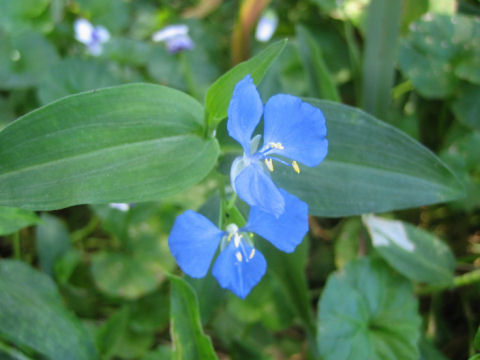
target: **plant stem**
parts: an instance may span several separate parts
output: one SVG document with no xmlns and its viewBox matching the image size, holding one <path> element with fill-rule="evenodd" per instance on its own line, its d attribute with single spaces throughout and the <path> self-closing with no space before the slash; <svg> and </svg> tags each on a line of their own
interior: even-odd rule
<svg viewBox="0 0 480 360">
<path fill-rule="evenodd" d="M 12 237 L 13 248 L 14 258 L 18 260 L 22 259 L 21 258 L 21 245 L 19 233 L 18 231 L 14 233 Z"/>
<path fill-rule="evenodd" d="M 442 285 L 431 285 L 420 288 L 417 290 L 417 294 L 421 295 L 425 295 L 434 293 L 449 289 L 450 290 L 460 287 L 472 284 L 476 282 L 480 282 L 480 270 L 476 270 L 454 277 L 452 284 Z"/>
<path fill-rule="evenodd" d="M 84 239 L 92 233 L 96 229 L 100 222 L 100 220 L 96 217 L 92 217 L 88 223 L 84 227 L 79 229 L 72 233 L 71 238 L 73 243 L 75 243 L 79 242 Z"/>
</svg>

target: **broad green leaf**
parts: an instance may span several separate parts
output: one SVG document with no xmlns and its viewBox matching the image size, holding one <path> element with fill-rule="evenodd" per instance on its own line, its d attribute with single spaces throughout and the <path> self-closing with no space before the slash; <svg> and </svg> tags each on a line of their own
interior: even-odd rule
<svg viewBox="0 0 480 360">
<path fill-rule="evenodd" d="M 426 231 L 415 227 L 409 224 L 399 221 L 385 219 L 371 215 L 363 216 L 363 222 L 368 229 L 374 247 L 385 260 L 395 269 L 403 275 L 412 280 L 432 284 L 450 284 L 453 280 L 455 264 L 455 258 L 448 246 L 433 235 Z"/>
<path fill-rule="evenodd" d="M 48 274 L 52 276 L 54 274 L 55 262 L 72 248 L 70 241 L 70 236 L 67 227 L 57 218 L 48 214 L 42 214 L 41 218 L 41 222 L 36 229 L 36 247 L 41 269 Z"/>
<path fill-rule="evenodd" d="M 410 33 L 402 42 L 399 55 L 399 64 L 404 76 L 410 79 L 421 95 L 431 98 L 440 98 L 447 97 L 453 94 L 458 82 L 456 65 L 465 66 L 461 60 L 469 58 L 475 53 L 480 53 L 480 23 L 473 16 L 457 15 L 438 15 L 426 14 L 421 20 L 411 24 Z M 460 68 L 459 73 L 461 77 L 465 77 Z"/>
<path fill-rule="evenodd" d="M 58 61 L 58 55 L 54 46 L 40 34 L 35 32 L 23 32 L 18 35 L 8 35 L 0 30 L 0 89 L 6 89 L 4 90 L 29 88 L 38 84 L 44 74 L 50 66 Z M 2 1 L 2 3 L 15 3 L 15 1 Z"/>
<path fill-rule="evenodd" d="M 328 279 L 319 302 L 318 319 L 318 334 L 317 338 L 319 350 L 324 360 L 418 360 L 419 355 L 417 343 L 420 337 L 421 318 L 417 313 L 418 304 L 413 295 L 412 285 L 405 279 L 393 273 L 391 269 L 382 261 L 378 259 L 362 258 L 351 262 L 341 271 L 332 274 Z"/>
<path fill-rule="evenodd" d="M 209 118 L 209 122 L 211 126 L 215 126 L 223 119 L 227 116 L 228 107 L 235 85 L 248 74 L 251 75 L 255 84 L 259 83 L 272 63 L 282 51 L 286 44 L 286 40 L 281 40 L 271 45 L 255 56 L 247 61 L 241 63 L 230 70 L 215 81 L 210 87 L 207 92 L 206 99 L 206 108 Z"/>
<path fill-rule="evenodd" d="M 131 3 L 127 1 L 109 0 L 104 0 L 100 1 L 96 0 L 76 0 L 76 3 L 81 13 L 89 14 L 89 19 L 93 25 L 101 25 L 107 28 L 112 33 L 118 32 L 128 26 L 130 22 L 129 9 Z"/>
<path fill-rule="evenodd" d="M 458 63 L 455 69 L 456 76 L 460 78 L 470 82 L 474 84 L 480 85 L 480 49 L 477 49 L 477 53 L 474 54 L 470 57 L 465 58 Z"/>
<path fill-rule="evenodd" d="M 40 220 L 34 212 L 26 210 L 16 208 L 6 207 L 0 206 L 0 236 L 10 234 L 15 232 L 25 227 L 38 223 Z"/>
<path fill-rule="evenodd" d="M 178 91 L 157 85 L 143 84 L 131 84 L 70 96 L 31 112 L 0 131 L 0 205 L 16 206 L 32 209 L 56 209 L 83 203 L 138 202 L 158 199 L 174 194 L 195 184 L 207 175 L 215 163 L 218 155 L 218 145 L 215 139 L 202 137 L 203 108 L 196 100 Z"/>
<path fill-rule="evenodd" d="M 167 328 L 169 323 L 170 310 L 169 299 L 162 286 L 161 290 L 143 297 L 132 303 L 129 308 L 130 310 L 130 323 L 129 325 L 132 330 L 141 333 L 145 333 L 149 332 L 153 333 Z"/>
<path fill-rule="evenodd" d="M 0 323 L 0 337 L 20 347 L 25 347 L 31 349 L 49 359 L 56 360 L 72 359 L 85 360 L 92 360 L 97 358 L 95 347 L 93 343 L 79 321 L 63 307 L 63 303 L 54 283 L 49 276 L 35 270 L 20 261 L 4 260 L 0 264 Z"/>
<path fill-rule="evenodd" d="M 358 109 L 332 102 L 310 99 L 309 102 L 323 111 L 327 122 L 327 138 L 329 142 L 329 152 L 325 160 L 315 168 L 300 166 L 301 174 L 296 174 L 290 167 L 278 166 L 273 173 L 273 177 L 279 186 L 296 195 L 308 203 L 310 214 L 321 216 L 335 217 L 408 208 L 452 200 L 463 196 L 463 186 L 441 160 L 425 147 L 395 128 Z"/>
<path fill-rule="evenodd" d="M 459 94 L 457 99 L 453 102 L 452 107 L 454 113 L 460 122 L 467 126 L 476 130 L 480 131 L 480 85 L 464 85 L 460 90 Z"/>
<path fill-rule="evenodd" d="M 403 0 L 372 0 L 368 8 L 365 38 L 365 48 L 364 50 L 362 86 L 363 92 L 362 107 L 368 112 L 376 116 L 384 118 L 388 113 L 391 97 L 391 89 L 394 81 L 395 61 L 401 20 Z"/>
<path fill-rule="evenodd" d="M 122 308 L 109 317 L 107 321 L 102 324 L 96 335 L 96 343 L 100 353 L 102 355 L 102 359 L 109 359 L 124 336 L 127 330 L 129 315 L 128 307 L 122 307 Z"/>
<path fill-rule="evenodd" d="M 172 359 L 179 360 L 189 360 L 196 359 L 200 360 L 217 359 L 215 352 L 210 339 L 203 331 L 198 306 L 198 301 L 194 291 L 191 286 L 182 279 L 176 276 L 170 275 L 171 292 L 170 299 L 170 311 L 171 327 L 170 331 L 173 344 L 173 350 Z"/>
<path fill-rule="evenodd" d="M 43 105 L 63 97 L 85 91 L 121 84 L 121 80 L 118 75 L 114 72 L 112 67 L 100 62 L 91 60 L 83 60 L 75 58 L 67 58 L 59 62 L 49 69 L 44 75 L 38 86 L 38 97 Z"/>
<path fill-rule="evenodd" d="M 340 96 L 330 73 L 326 65 L 321 51 L 312 36 L 305 27 L 300 25 L 296 27 L 297 37 L 301 58 L 306 71 L 307 83 L 308 81 L 311 96 L 334 101 L 341 101 Z"/>
<path fill-rule="evenodd" d="M 46 9 L 50 2 L 50 0 L 20 0 L 10 1 L 0 1 L 0 27 L 10 32 L 20 32 L 29 27 L 28 24 L 29 20 L 38 17 Z"/>
<path fill-rule="evenodd" d="M 152 52 L 152 47 L 148 43 L 133 39 L 116 37 L 108 41 L 104 46 L 104 56 L 109 58 L 119 63 L 141 66 L 146 64 Z"/>
</svg>

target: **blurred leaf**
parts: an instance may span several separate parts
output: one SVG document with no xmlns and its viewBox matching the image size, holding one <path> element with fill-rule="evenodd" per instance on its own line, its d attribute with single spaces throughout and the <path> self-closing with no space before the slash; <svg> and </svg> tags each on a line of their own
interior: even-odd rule
<svg viewBox="0 0 480 360">
<path fill-rule="evenodd" d="M 127 307 L 122 307 L 122 308 L 109 317 L 107 321 L 102 324 L 96 336 L 96 340 L 97 348 L 102 356 L 102 359 L 109 359 L 115 351 L 116 348 L 124 336 L 127 329 L 129 317 L 129 312 Z"/>
<path fill-rule="evenodd" d="M 155 332 L 159 330 L 162 330 L 168 326 L 169 318 L 169 297 L 164 293 L 166 292 L 160 290 L 152 294 L 145 296 L 130 304 L 130 315 L 131 313 L 130 327 L 132 330 L 140 333 L 151 332 Z"/>
<path fill-rule="evenodd" d="M 368 112 L 378 117 L 385 118 L 389 111 L 389 107 L 391 99 L 391 90 L 394 79 L 394 68 L 401 20 L 403 0 L 371 0 L 368 10 L 365 38 L 365 47 L 364 51 L 362 84 L 363 92 L 362 107 Z"/>
<path fill-rule="evenodd" d="M 21 31 L 28 27 L 28 20 L 39 16 L 46 9 L 50 2 L 50 0 L 20 0 L 8 1 L 0 1 L 0 27 L 10 32 Z"/>
<path fill-rule="evenodd" d="M 84 93 L 68 97 L 41 108 L 24 116 L 0 132 L 0 204 L 16 206 L 32 209 L 56 209 L 82 203 L 138 202 L 157 199 L 173 194 L 194 185 L 206 176 L 213 166 L 218 155 L 218 145 L 214 138 L 205 139 L 197 135 L 202 132 L 203 109 L 198 102 L 186 95 L 175 90 L 155 85 L 143 84 L 133 84 Z"/>
<path fill-rule="evenodd" d="M 298 25 L 296 28 L 296 32 L 301 58 L 306 71 L 306 76 L 310 91 L 308 92 L 311 96 L 334 101 L 341 101 L 338 91 L 330 73 L 326 65 L 321 51 L 319 47 L 312 36 L 304 26 Z"/>
<path fill-rule="evenodd" d="M 154 343 L 155 342 L 155 338 L 154 334 L 149 332 L 145 333 L 142 332 L 138 333 L 128 329 L 126 333 L 115 349 L 114 358 L 128 359 L 132 359 L 132 360 L 140 358 L 147 354 L 147 353 Z"/>
<path fill-rule="evenodd" d="M 420 94 L 429 98 L 443 98 L 452 95 L 457 85 L 458 81 L 455 68 L 461 59 L 470 58 L 472 52 L 480 54 L 480 22 L 476 21 L 474 17 L 462 15 L 455 15 L 451 16 L 426 14 L 421 20 L 411 24 L 410 33 L 402 42 L 399 55 L 399 64 L 404 76 L 410 79 Z"/>
<path fill-rule="evenodd" d="M 339 270 L 340 269 L 343 268 L 348 262 L 358 257 L 359 249 L 359 238 L 362 228 L 362 224 L 359 218 L 350 218 L 345 220 L 340 229 L 339 233 L 335 239 L 335 264 Z"/>
<path fill-rule="evenodd" d="M 10 260 L 1 260 L 0 265 L 0 322 L 0 332 L 2 338 L 20 347 L 27 347 L 52 360 L 79 359 L 91 360 L 97 358 L 95 347 L 79 321 L 70 313 L 64 309 L 62 301 L 53 281 L 46 275 L 33 269 L 24 263 Z"/>
<path fill-rule="evenodd" d="M 223 119 L 227 116 L 228 107 L 235 85 L 248 74 L 251 75 L 255 84 L 259 83 L 272 63 L 282 51 L 286 44 L 286 40 L 281 40 L 271 45 L 255 56 L 247 61 L 240 63 L 216 80 L 210 87 L 207 92 L 206 99 L 206 109 L 208 113 L 210 126 L 215 126 Z"/>
<path fill-rule="evenodd" d="M 474 84 L 480 85 L 480 49 L 477 49 L 478 53 L 472 55 L 472 56 L 464 58 L 459 62 L 455 68 L 455 72 L 456 76 L 462 79 L 470 82 Z"/>
<path fill-rule="evenodd" d="M 54 272 L 55 262 L 72 248 L 70 241 L 70 236 L 67 227 L 57 218 L 48 214 L 41 214 L 41 223 L 36 228 L 36 249 L 41 269 L 46 273 L 53 276 Z"/>
<path fill-rule="evenodd" d="M 382 257 L 396 270 L 403 275 L 412 280 L 432 284 L 448 284 L 453 281 L 455 265 L 456 263 L 455 258 L 448 246 L 433 235 L 426 231 L 415 227 L 407 223 L 399 221 L 385 219 L 371 215 L 363 216 L 363 222 L 369 231 L 373 245 Z"/>
<path fill-rule="evenodd" d="M 318 325 L 318 346 L 324 360 L 335 360 L 352 359 L 352 355 L 355 360 L 418 360 L 419 354 L 417 344 L 420 337 L 421 318 L 417 313 L 418 304 L 413 295 L 412 286 L 408 281 L 392 272 L 388 266 L 378 259 L 362 258 L 351 262 L 341 271 L 333 273 L 328 280 L 319 302 Z"/>
<path fill-rule="evenodd" d="M 7 235 L 15 232 L 25 227 L 33 225 L 39 222 L 40 220 L 34 212 L 27 210 L 20 209 L 0 206 L 0 235 Z"/>
<path fill-rule="evenodd" d="M 182 279 L 176 276 L 170 275 L 171 292 L 170 299 L 171 308 L 170 312 L 171 326 L 170 330 L 173 344 L 173 350 L 172 359 L 184 360 L 199 359 L 203 360 L 212 359 L 217 359 L 215 352 L 210 339 L 202 330 L 201 322 L 196 295 L 191 286 Z"/>
<path fill-rule="evenodd" d="M 441 1 L 430 0 L 429 3 L 429 11 L 435 13 L 453 15 L 455 14 L 457 7 L 457 0 L 439 0 Z"/>
<path fill-rule="evenodd" d="M 480 131 L 480 85 L 466 85 L 461 87 L 457 99 L 453 102 L 452 107 L 454 113 L 460 122 L 469 127 Z"/>
<path fill-rule="evenodd" d="M 354 25 L 358 27 L 362 27 L 364 22 L 365 14 L 365 9 L 369 4 L 371 0 L 344 0 L 340 1 L 334 0 L 310 0 L 314 3 L 321 7 L 324 11 L 328 13 L 334 18 L 345 21 L 351 21 Z"/>
<path fill-rule="evenodd" d="M 424 14 L 428 11 L 429 4 L 429 0 L 404 0 L 404 4 L 402 10 L 402 14 L 401 29 L 402 33 L 406 33 L 408 31 L 409 25 L 413 22 L 417 20 Z"/>
<path fill-rule="evenodd" d="M 142 234 L 131 240 L 131 250 L 124 252 L 98 252 L 93 255 L 92 262 L 92 272 L 96 285 L 104 292 L 112 296 L 121 297 L 129 299 L 136 299 L 155 290 L 158 286 L 165 278 L 164 271 L 169 269 L 165 259 L 167 250 L 166 247 L 166 242 L 151 234 Z"/>
<path fill-rule="evenodd" d="M 37 85 L 44 74 L 50 66 L 58 61 L 58 55 L 55 47 L 40 34 L 35 32 L 24 32 L 18 35 L 10 36 L 0 31 L 0 89 L 6 90 L 28 88 Z M 2 3 L 15 3 L 15 1 L 2 1 Z"/>
<path fill-rule="evenodd" d="M 127 64 L 141 66 L 146 64 L 152 52 L 152 48 L 150 44 L 145 42 L 128 38 L 124 38 L 116 37 L 107 42 L 104 46 L 104 56 L 122 64 Z"/>
<path fill-rule="evenodd" d="M 32 358 L 27 356 L 20 351 L 0 341 L 0 358 L 3 360 L 32 360 Z"/>
<path fill-rule="evenodd" d="M 141 360 L 159 360 L 170 359 L 172 358 L 172 354 L 171 347 L 169 346 L 163 345 L 159 345 L 155 350 L 151 351 L 144 356 Z"/>
<path fill-rule="evenodd" d="M 46 104 L 63 97 L 85 91 L 121 84 L 121 80 L 106 63 L 102 63 L 92 60 L 83 60 L 75 58 L 66 58 L 56 64 L 46 72 L 38 86 L 38 96 L 42 104 Z"/>
<path fill-rule="evenodd" d="M 429 341 L 423 337 L 422 337 L 419 342 L 420 357 L 419 360 L 448 360 L 440 351 L 436 349 L 434 345 Z"/>
<path fill-rule="evenodd" d="M 173 87 L 180 90 L 186 90 L 186 86 L 185 77 L 181 67 L 181 64 L 178 60 L 177 55 L 169 54 L 164 48 L 157 45 L 157 47 L 153 49 L 147 63 L 147 70 L 150 76 L 157 82 L 162 85 Z"/>
<path fill-rule="evenodd" d="M 480 350 L 480 325 L 475 335 L 474 341 L 474 345 L 475 349 Z"/>
<path fill-rule="evenodd" d="M 93 25 L 101 25 L 107 28 L 111 32 L 119 32 L 127 26 L 129 25 L 129 10 L 130 2 L 123 0 L 74 0 L 78 6 L 83 17 L 89 18 Z"/>
<path fill-rule="evenodd" d="M 296 195 L 308 203 L 310 214 L 331 217 L 354 215 L 371 212 L 382 212 L 396 209 L 400 209 L 453 200 L 463 196 L 464 189 L 459 181 L 438 157 L 422 145 L 400 131 L 362 111 L 345 105 L 321 100 L 307 99 L 310 103 L 322 110 L 327 121 L 329 153 L 324 161 L 316 168 L 301 167 L 301 173 L 297 174 L 288 167 L 278 167 L 272 175 L 279 186 Z"/>
</svg>

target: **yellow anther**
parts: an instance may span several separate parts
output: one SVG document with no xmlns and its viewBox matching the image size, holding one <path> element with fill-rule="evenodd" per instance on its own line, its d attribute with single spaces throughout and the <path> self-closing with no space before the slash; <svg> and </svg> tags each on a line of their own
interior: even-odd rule
<svg viewBox="0 0 480 360">
<path fill-rule="evenodd" d="M 268 145 L 271 147 L 275 149 L 282 150 L 284 149 L 283 145 L 279 142 L 275 143 L 274 142 L 270 142 Z"/>
<path fill-rule="evenodd" d="M 249 259 L 252 259 L 255 253 L 255 249 L 252 249 L 252 250 L 249 256 Z"/>
<path fill-rule="evenodd" d="M 274 170 L 273 162 L 271 158 L 266 158 L 264 161 L 269 171 L 273 172 Z"/>
<path fill-rule="evenodd" d="M 233 233 L 230 233 L 227 238 L 227 242 L 229 242 L 231 239 L 233 235 Z"/>
<path fill-rule="evenodd" d="M 239 262 L 242 262 L 243 258 L 241 252 L 239 252 L 239 251 L 235 253 L 235 255 L 236 257 Z"/>
<path fill-rule="evenodd" d="M 300 169 L 298 163 L 296 161 L 292 161 L 292 166 L 295 172 L 298 174 L 300 173 Z"/>
</svg>

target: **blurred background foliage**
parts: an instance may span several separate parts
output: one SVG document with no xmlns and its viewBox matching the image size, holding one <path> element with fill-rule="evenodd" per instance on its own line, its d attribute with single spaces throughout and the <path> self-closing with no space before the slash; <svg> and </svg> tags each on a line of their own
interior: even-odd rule
<svg viewBox="0 0 480 360">
<path fill-rule="evenodd" d="M 219 205 L 215 174 L 185 192 L 160 202 L 133 204 L 127 212 L 105 205 L 77 206 L 47 213 L 0 207 L 0 359 L 168 359 L 208 359 L 217 357 L 221 359 L 464 359 L 475 354 L 474 336 L 480 320 L 478 274 L 480 246 L 480 4 L 478 0 L 278 0 L 244 1 L 216 0 L 185 1 L 137 0 L 4 0 L 0 2 L 0 129 L 29 111 L 73 93 L 131 82 L 150 82 L 183 90 L 202 102 L 211 83 L 232 66 L 255 55 L 277 39 L 289 38 L 286 47 L 258 87 L 264 100 L 280 92 L 341 102 L 363 109 L 409 134 L 441 157 L 465 185 L 466 197 L 450 203 L 392 212 L 381 217 L 310 218 L 310 233 L 294 254 L 284 254 L 263 243 L 262 250 L 270 264 L 265 278 L 244 301 L 221 289 L 210 275 L 200 280 L 181 277 L 165 241 L 177 214 L 190 207 L 217 221 Z M 89 55 L 84 45 L 75 40 L 73 22 L 80 17 L 107 28 L 111 36 L 100 56 Z M 152 34 L 165 26 L 177 23 L 187 24 L 195 48 L 171 55 L 162 44 L 151 41 Z M 266 9 L 274 10 L 279 19 L 274 37 L 266 43 L 255 40 L 255 24 Z M 231 159 L 225 129 L 219 128 L 218 135 L 223 147 L 220 168 Z M 414 245 L 418 250 L 413 257 L 408 247 Z M 395 246 L 381 246 L 388 240 Z"/>
</svg>

